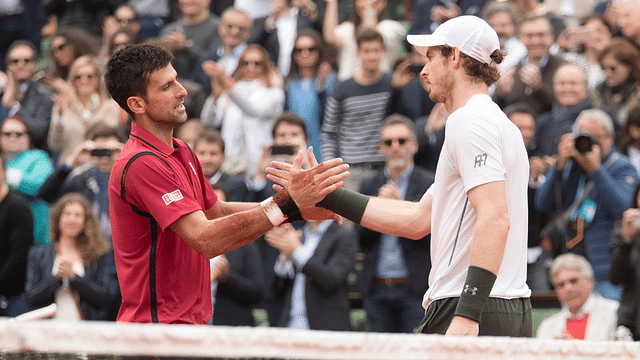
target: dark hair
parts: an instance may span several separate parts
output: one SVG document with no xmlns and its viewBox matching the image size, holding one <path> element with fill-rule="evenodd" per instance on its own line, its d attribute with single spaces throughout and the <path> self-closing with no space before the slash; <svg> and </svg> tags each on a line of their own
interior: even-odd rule
<svg viewBox="0 0 640 360">
<path fill-rule="evenodd" d="M 302 118 L 294 112 L 288 111 L 284 111 L 276 120 L 272 128 L 272 137 L 275 138 L 277 128 L 283 123 L 286 123 L 291 125 L 298 126 L 302 129 L 306 140 L 308 140 L 307 128 L 306 124 Z"/>
<path fill-rule="evenodd" d="M 416 131 L 414 122 L 408 117 L 404 115 L 398 114 L 392 114 L 385 118 L 381 126 L 380 131 L 389 126 L 396 125 L 404 125 L 410 130 L 412 138 L 416 140 Z"/>
<path fill-rule="evenodd" d="M 92 210 L 92 205 L 86 197 L 79 193 L 70 192 L 64 195 L 53 205 L 50 222 L 52 243 L 55 245 L 59 244 L 61 234 L 60 227 L 60 219 L 64 210 L 67 205 L 74 203 L 80 204 L 84 210 L 84 225 L 82 231 L 75 240 L 75 246 L 80 251 L 84 265 L 89 266 L 101 256 L 106 253 L 109 247 L 100 230 L 99 223 Z"/>
<path fill-rule="evenodd" d="M 37 61 L 38 54 L 38 50 L 36 47 L 33 42 L 29 41 L 30 40 L 19 39 L 11 43 L 7 50 L 5 57 L 5 63 L 9 63 L 9 56 L 12 51 L 16 48 L 20 46 L 27 46 L 33 51 L 34 61 Z"/>
<path fill-rule="evenodd" d="M 483 82 L 489 86 L 496 82 L 500 76 L 500 70 L 497 65 L 501 63 L 506 55 L 506 52 L 499 50 L 495 50 L 491 55 L 492 64 L 483 63 L 461 52 L 460 52 L 462 60 L 462 66 L 465 70 L 466 74 L 468 75 L 477 82 Z M 447 45 L 439 46 L 438 47 L 441 51 L 443 57 L 449 58 L 453 53 L 453 48 Z"/>
<path fill-rule="evenodd" d="M 521 113 L 528 114 L 535 118 L 535 112 L 534 112 L 532 107 L 527 103 L 523 102 L 516 102 L 504 108 L 503 112 L 510 118 L 513 114 L 517 113 Z"/>
<path fill-rule="evenodd" d="M 630 110 L 625 123 L 624 130 L 619 141 L 618 146 L 619 151 L 625 155 L 629 155 L 627 150 L 628 146 L 632 144 L 634 140 L 629 135 L 629 130 L 632 125 L 640 129 L 640 106 L 637 106 Z"/>
<path fill-rule="evenodd" d="M 5 124 L 7 120 L 12 119 L 17 121 L 23 124 L 25 128 L 26 135 L 28 136 L 29 140 L 29 147 L 30 149 L 34 148 L 34 145 L 32 135 L 30 128 L 23 117 L 17 114 L 13 114 L 15 115 L 8 116 L 4 119 L 0 125 L 0 129 L 2 128 L 3 124 Z"/>
<path fill-rule="evenodd" d="M 361 26 L 363 20 L 358 13 L 355 8 L 354 8 L 351 15 L 348 21 L 352 22 L 354 25 L 354 29 L 359 29 Z M 385 9 L 378 14 L 378 20 L 377 18 L 378 23 L 384 19 L 387 18 L 388 6 L 385 6 Z M 351 2 L 354 3 L 354 7 L 355 7 L 355 0 Z"/>
<path fill-rule="evenodd" d="M 211 129 L 206 129 L 200 133 L 196 138 L 194 142 L 194 151 L 196 147 L 197 149 L 197 144 L 201 141 L 205 141 L 209 143 L 215 143 L 219 145 L 223 154 L 225 151 L 225 143 L 219 131 Z"/>
<path fill-rule="evenodd" d="M 308 37 L 312 38 L 314 42 L 318 52 L 318 60 L 314 67 L 314 74 L 317 74 L 320 66 L 324 58 L 324 44 L 322 40 L 322 36 L 316 30 L 312 29 L 304 29 L 299 31 L 294 42 L 294 47 L 298 40 L 303 37 Z M 288 81 L 298 76 L 299 76 L 299 67 L 295 60 L 295 51 L 292 51 L 291 54 L 290 70 L 288 74 L 285 79 L 285 81 Z"/>
<path fill-rule="evenodd" d="M 633 43 L 624 38 L 614 37 L 607 46 L 603 50 L 598 57 L 598 61 L 601 63 L 605 57 L 610 56 L 612 57 L 617 61 L 627 66 L 631 69 L 629 76 L 629 78 L 635 81 L 635 82 L 640 81 L 640 52 Z"/>
<path fill-rule="evenodd" d="M 115 46 L 114 42 L 116 37 L 121 34 L 125 34 L 129 38 L 131 43 L 128 45 L 133 45 L 138 43 L 138 38 L 136 34 L 130 30 L 126 28 L 121 28 L 114 33 L 109 40 L 108 44 L 108 53 L 109 55 L 113 54 L 113 49 L 114 51 Z"/>
<path fill-rule="evenodd" d="M 224 202 L 225 201 L 229 201 L 229 195 L 230 197 L 228 189 L 221 184 L 219 183 L 214 183 L 216 184 L 211 184 L 211 186 L 214 191 L 218 190 L 222 192 L 224 194 L 225 198 Z"/>
<path fill-rule="evenodd" d="M 84 55 L 97 55 L 100 47 L 100 39 L 95 35 L 81 27 L 68 26 L 64 26 L 58 28 L 58 29 L 52 38 L 60 37 L 64 38 L 66 43 L 73 51 L 74 55 L 74 59 Z M 66 79 L 68 75 L 68 68 L 61 68 L 54 62 L 54 71 L 55 76 Z"/>
<path fill-rule="evenodd" d="M 104 138 L 113 137 L 117 138 L 119 142 L 124 142 L 124 137 L 121 130 L 117 128 L 99 122 L 93 125 L 88 128 L 85 134 L 85 138 L 89 139 L 94 141 L 99 138 Z"/>
<path fill-rule="evenodd" d="M 517 10 L 517 9 L 513 3 L 506 1 L 489 1 L 482 9 L 480 13 L 481 18 L 488 22 L 491 17 L 497 14 L 504 13 L 508 14 L 513 24 L 516 34 L 520 23 L 520 15 Z"/>
<path fill-rule="evenodd" d="M 105 76 L 105 80 L 108 91 L 113 99 L 128 113 L 134 118 L 134 114 L 127 104 L 127 99 L 132 96 L 139 96 L 146 99 L 149 80 L 152 73 L 169 65 L 173 60 L 173 55 L 166 49 L 157 46 L 142 44 L 144 45 L 136 45 L 125 48 L 113 55 L 108 62 Z"/>
<path fill-rule="evenodd" d="M 640 208 L 640 205 L 637 200 L 638 196 L 640 193 L 640 183 L 639 181 L 636 185 L 633 197 L 630 208 Z"/>
<path fill-rule="evenodd" d="M 363 42 L 377 41 L 385 48 L 384 38 L 379 32 L 373 29 L 363 29 L 357 32 L 356 39 L 357 47 L 360 48 Z"/>
<path fill-rule="evenodd" d="M 252 51 L 256 51 L 261 54 L 264 62 L 263 67 L 262 75 L 260 80 L 262 81 L 263 85 L 267 87 L 271 87 L 270 76 L 269 77 L 270 64 L 271 60 L 268 52 L 264 46 L 257 44 L 248 44 L 244 52 L 240 56 L 238 60 L 238 65 L 232 74 L 232 77 L 236 80 L 241 80 L 241 67 L 240 63 L 243 61 L 246 54 Z"/>
</svg>

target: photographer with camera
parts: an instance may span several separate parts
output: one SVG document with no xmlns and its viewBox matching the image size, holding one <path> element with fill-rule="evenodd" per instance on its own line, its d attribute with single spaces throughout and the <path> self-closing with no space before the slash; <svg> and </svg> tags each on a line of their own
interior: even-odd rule
<svg viewBox="0 0 640 360">
<path fill-rule="evenodd" d="M 562 136 L 558 145 L 558 158 L 556 164 L 548 170 L 545 181 L 536 193 L 534 201 L 537 210 L 544 213 L 561 213 L 557 216 L 567 215 L 566 226 L 560 229 L 559 242 L 553 244 L 557 251 L 577 253 L 586 257 L 590 262 L 594 270 L 595 280 L 595 290 L 604 297 L 616 300 L 620 298 L 620 287 L 614 286 L 608 279 L 610 236 L 615 221 L 620 220 L 631 199 L 638 176 L 628 157 L 617 152 L 614 146 L 614 126 L 611 117 L 600 109 L 589 109 L 581 112 L 577 118 L 573 133 L 568 133 Z M 564 213 L 568 208 L 572 209 L 568 214 Z"/>
</svg>

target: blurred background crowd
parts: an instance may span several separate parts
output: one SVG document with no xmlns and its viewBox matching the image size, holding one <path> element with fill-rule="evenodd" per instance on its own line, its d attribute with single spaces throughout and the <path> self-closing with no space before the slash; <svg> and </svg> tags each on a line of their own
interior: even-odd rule
<svg viewBox="0 0 640 360">
<path fill-rule="evenodd" d="M 102 77 L 109 57 L 122 48 L 139 42 L 163 46 L 172 52 L 179 79 L 188 92 L 185 103 L 190 119 L 174 133 L 194 150 L 219 197 L 231 201 L 260 201 L 274 194 L 264 169 L 275 159 L 291 162 L 298 150 L 312 145 L 318 161 L 340 156 L 352 167 L 345 187 L 370 195 L 418 201 L 432 182 L 445 132 L 446 109 L 430 100 L 419 74 L 426 60 L 405 43 L 406 34 L 430 33 L 444 21 L 463 14 L 479 15 L 494 28 L 508 57 L 501 65 L 502 76 L 489 94 L 520 129 L 530 157 L 529 203 L 521 206 L 529 211 L 528 284 L 535 294 L 555 293 L 563 309 L 562 332 L 544 326 L 547 337 L 590 338 L 589 321 L 599 321 L 593 310 L 605 307 L 611 327 L 598 329 L 608 338 L 640 338 L 640 86 L 640 0 L 129 0 L 4 0 L 0 5 L 0 271 L 0 316 L 14 316 L 56 302 L 63 317 L 92 320 L 114 320 L 119 307 L 119 292 L 111 245 L 107 189 L 110 171 L 129 134 L 131 119 L 106 93 Z M 307 329 L 354 330 L 348 314 L 356 297 L 367 314 L 366 330 L 385 332 L 411 332 L 423 318 L 422 297 L 427 288 L 430 265 L 429 236 L 416 241 L 378 233 L 353 225 L 308 221 L 276 228 L 251 244 L 210 260 L 215 325 L 256 325 L 253 309 L 266 309 L 262 324 Z M 568 252 L 581 258 L 561 261 Z"/>
</svg>

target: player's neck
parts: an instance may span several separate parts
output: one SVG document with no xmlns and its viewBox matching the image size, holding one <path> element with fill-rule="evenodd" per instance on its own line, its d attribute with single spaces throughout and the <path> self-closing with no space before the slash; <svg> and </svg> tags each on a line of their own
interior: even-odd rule
<svg viewBox="0 0 640 360">
<path fill-rule="evenodd" d="M 165 125 L 161 123 L 154 121 L 147 117 L 136 120 L 136 124 L 140 127 L 147 131 L 157 138 L 170 147 L 173 147 L 173 131 L 174 127 Z"/>
<path fill-rule="evenodd" d="M 446 109 L 449 114 L 462 107 L 474 96 L 480 94 L 488 94 L 488 86 L 483 82 L 475 82 L 465 78 L 456 82 L 450 97 L 444 103 Z"/>
</svg>

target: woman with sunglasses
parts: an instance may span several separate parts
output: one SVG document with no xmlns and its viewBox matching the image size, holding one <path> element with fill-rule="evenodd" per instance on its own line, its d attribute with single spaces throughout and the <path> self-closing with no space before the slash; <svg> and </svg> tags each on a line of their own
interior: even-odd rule
<svg viewBox="0 0 640 360">
<path fill-rule="evenodd" d="M 64 79 L 68 77 L 70 67 L 77 58 L 84 55 L 97 55 L 100 43 L 100 39 L 96 36 L 81 28 L 73 27 L 60 27 L 51 38 L 50 49 L 52 63 L 47 71 L 45 79 L 45 85 L 49 85 L 50 82 L 57 78 Z"/>
<path fill-rule="evenodd" d="M 303 118 L 306 124 L 309 137 L 309 145 L 313 146 L 316 158 L 321 162 L 320 133 L 320 127 L 323 119 L 326 99 L 332 94 L 337 78 L 329 63 L 323 61 L 323 44 L 321 36 L 317 31 L 309 29 L 299 31 L 292 50 L 290 71 L 285 80 L 285 90 L 286 98 L 285 109 L 294 112 Z"/>
<path fill-rule="evenodd" d="M 621 38 L 615 38 L 610 41 L 608 46 L 603 50 L 598 59 L 605 75 L 605 81 L 592 92 L 593 106 L 608 108 L 615 115 L 614 120 L 618 127 L 624 129 L 626 120 L 630 111 L 636 106 L 640 105 L 640 99 L 638 93 L 638 84 L 640 80 L 640 51 L 628 40 Z"/>
<path fill-rule="evenodd" d="M 246 174 L 248 179 L 252 176 L 256 165 L 263 151 L 263 147 L 271 143 L 271 129 L 277 116 L 282 113 L 285 99 L 283 88 L 283 80 L 274 65 L 270 62 L 268 54 L 265 48 L 256 44 L 249 44 L 239 59 L 238 66 L 231 76 L 227 75 L 223 67 L 215 63 L 208 63 L 203 65 L 203 69 L 211 79 L 212 87 L 211 95 L 206 100 L 201 113 L 201 119 L 207 125 L 219 128 L 226 145 L 225 153 L 227 160 L 224 166 L 226 171 L 236 174 Z"/>
<path fill-rule="evenodd" d="M 30 132 L 24 120 L 18 115 L 7 117 L 0 127 L 0 153 L 6 165 L 6 182 L 9 187 L 25 198 L 30 207 L 34 220 L 34 245 L 42 245 L 49 242 L 48 225 L 49 213 L 48 204 L 36 196 L 40 187 L 53 171 L 50 157 L 44 150 L 34 148 Z"/>
<path fill-rule="evenodd" d="M 54 104 L 52 111 L 51 122 L 48 137 L 48 149 L 57 156 L 56 161 L 59 165 L 72 154 L 73 150 L 85 140 L 85 134 L 88 128 L 97 123 L 102 123 L 108 126 L 119 127 L 119 107 L 115 101 L 109 98 L 103 83 L 99 65 L 93 57 L 87 56 L 81 56 L 71 65 L 67 82 L 58 79 L 53 83 L 54 89 L 57 93 L 53 96 Z"/>
</svg>

